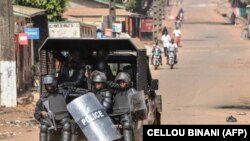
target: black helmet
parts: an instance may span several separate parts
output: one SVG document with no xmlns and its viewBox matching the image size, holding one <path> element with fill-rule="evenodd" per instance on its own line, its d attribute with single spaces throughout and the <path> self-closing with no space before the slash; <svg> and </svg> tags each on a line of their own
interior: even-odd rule
<svg viewBox="0 0 250 141">
<path fill-rule="evenodd" d="M 93 82 L 107 82 L 107 78 L 105 74 L 101 72 L 100 72 L 93 74 L 92 81 Z"/>
<path fill-rule="evenodd" d="M 131 80 L 131 78 L 129 74 L 125 72 L 122 72 L 118 73 L 118 74 L 115 79 L 115 82 L 117 82 L 121 80 L 126 82 L 126 83 L 130 84 Z"/>
<path fill-rule="evenodd" d="M 53 75 L 46 75 L 43 80 L 43 83 L 44 85 L 49 84 L 54 84 L 54 79 Z"/>
</svg>

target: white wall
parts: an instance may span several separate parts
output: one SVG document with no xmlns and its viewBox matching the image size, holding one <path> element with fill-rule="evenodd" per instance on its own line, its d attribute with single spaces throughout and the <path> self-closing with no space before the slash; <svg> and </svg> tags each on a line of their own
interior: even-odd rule
<svg viewBox="0 0 250 141">
<path fill-rule="evenodd" d="M 0 99 L 0 104 L 1 106 L 12 107 L 16 107 L 17 103 L 17 97 L 16 80 L 16 65 L 15 61 L 0 61 L 0 94 L 1 92 Z"/>
</svg>

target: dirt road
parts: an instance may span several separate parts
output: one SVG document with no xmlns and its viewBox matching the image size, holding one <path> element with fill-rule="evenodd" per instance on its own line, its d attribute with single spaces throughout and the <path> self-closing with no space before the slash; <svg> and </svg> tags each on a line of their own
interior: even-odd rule
<svg viewBox="0 0 250 141">
<path fill-rule="evenodd" d="M 190 0 L 186 1 L 184 0 L 182 7 L 185 12 L 185 20 L 182 26 L 182 46 L 179 50 L 178 55 L 178 59 L 179 63 L 176 65 L 174 70 L 170 70 L 168 66 L 164 64 L 160 70 L 152 70 L 154 76 L 160 80 L 160 90 L 158 91 L 163 97 L 163 101 L 162 124 L 228 124 L 226 121 L 226 117 L 232 115 L 238 119 L 237 124 L 245 124 L 249 123 L 250 111 L 249 112 L 250 104 L 250 86 L 249 88 L 250 80 L 250 46 L 250 42 L 242 40 L 240 37 L 240 31 L 237 27 L 227 24 L 227 20 L 216 13 L 216 3 L 208 0 Z M 170 17 L 174 17 L 179 7 L 174 7 Z"/>
<path fill-rule="evenodd" d="M 159 92 L 163 97 L 163 102 L 162 123 L 165 124 L 249 124 L 250 114 L 250 72 L 250 41 L 241 40 L 239 28 L 228 24 L 226 19 L 216 13 L 216 2 L 212 0 L 184 0 L 182 6 L 185 12 L 185 20 L 181 29 L 183 34 L 182 41 L 182 46 L 179 50 L 178 55 L 178 63 L 172 71 L 165 63 L 159 70 L 152 70 L 154 77 L 159 79 L 160 83 Z M 16 141 L 27 140 L 38 141 L 38 129 L 33 129 L 28 131 L 24 128 L 23 133 L 12 138 L 0 139 L 4 141 Z M 173 25 L 171 20 L 176 14 L 179 7 L 173 7 L 169 18 L 167 22 L 169 26 Z M 225 118 L 231 115 L 238 119 L 236 123 L 227 123 Z"/>
</svg>

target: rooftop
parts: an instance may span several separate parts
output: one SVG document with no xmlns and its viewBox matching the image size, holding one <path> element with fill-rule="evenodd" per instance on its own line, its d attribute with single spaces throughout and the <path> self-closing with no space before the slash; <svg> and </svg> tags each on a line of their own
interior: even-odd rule
<svg viewBox="0 0 250 141">
<path fill-rule="evenodd" d="M 14 15 L 28 18 L 31 18 L 38 15 L 44 15 L 46 10 L 43 9 L 33 8 L 25 6 L 13 5 L 13 11 Z"/>
<path fill-rule="evenodd" d="M 66 17 L 70 16 L 75 17 L 99 17 L 107 15 L 109 15 L 109 9 L 107 8 L 69 8 L 64 12 L 63 16 Z M 132 13 L 127 11 L 123 9 L 116 9 L 116 16 L 119 17 L 124 17 L 133 16 L 137 17 L 140 16 L 140 15 L 136 13 Z"/>
</svg>

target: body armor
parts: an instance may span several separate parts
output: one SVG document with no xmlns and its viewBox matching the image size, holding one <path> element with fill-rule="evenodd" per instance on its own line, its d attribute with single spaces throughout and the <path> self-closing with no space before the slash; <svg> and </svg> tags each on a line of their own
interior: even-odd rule
<svg viewBox="0 0 250 141">
<path fill-rule="evenodd" d="M 109 114 L 113 111 L 112 110 L 114 102 L 113 99 L 114 101 L 113 94 L 108 89 L 104 89 L 102 90 L 101 90 L 97 92 L 96 91 L 96 96 L 99 101 L 106 111 L 108 115 Z"/>
<path fill-rule="evenodd" d="M 48 100 L 49 102 L 50 109 L 55 115 L 55 117 L 56 123 L 62 127 L 62 141 L 70 141 L 71 133 L 71 124 L 69 119 L 68 118 L 69 115 L 66 108 L 66 104 L 64 99 L 62 95 L 56 94 L 51 94 L 46 92 L 46 93 L 43 94 L 36 104 L 36 106 L 34 116 L 40 123 L 41 124 L 40 129 L 40 141 L 47 141 L 48 139 L 48 135 L 47 135 L 50 125 L 48 121 L 48 119 L 44 119 L 41 114 L 42 113 L 40 112 L 45 110 L 43 103 L 44 101 Z"/>
<path fill-rule="evenodd" d="M 69 116 L 68 112 L 67 111 L 66 104 L 65 100 L 62 95 L 56 94 L 52 94 L 48 96 L 49 105 L 51 110 L 55 115 L 55 119 L 57 120 L 61 120 Z"/>
<path fill-rule="evenodd" d="M 135 93 L 137 91 L 133 88 L 130 88 L 130 89 L 122 91 L 123 90 L 118 91 L 115 96 L 115 101 L 113 109 L 113 114 L 122 114 L 131 112 L 130 105 L 129 95 L 131 95 Z"/>
<path fill-rule="evenodd" d="M 131 111 L 129 95 L 131 95 L 135 93 L 136 91 L 135 89 L 131 88 L 130 89 L 117 91 L 116 95 L 115 96 L 115 103 L 113 108 L 113 112 L 111 116 L 120 120 L 119 123 L 122 124 L 123 130 L 124 141 L 131 141 L 133 140 L 132 131 L 132 122 Z"/>
</svg>

